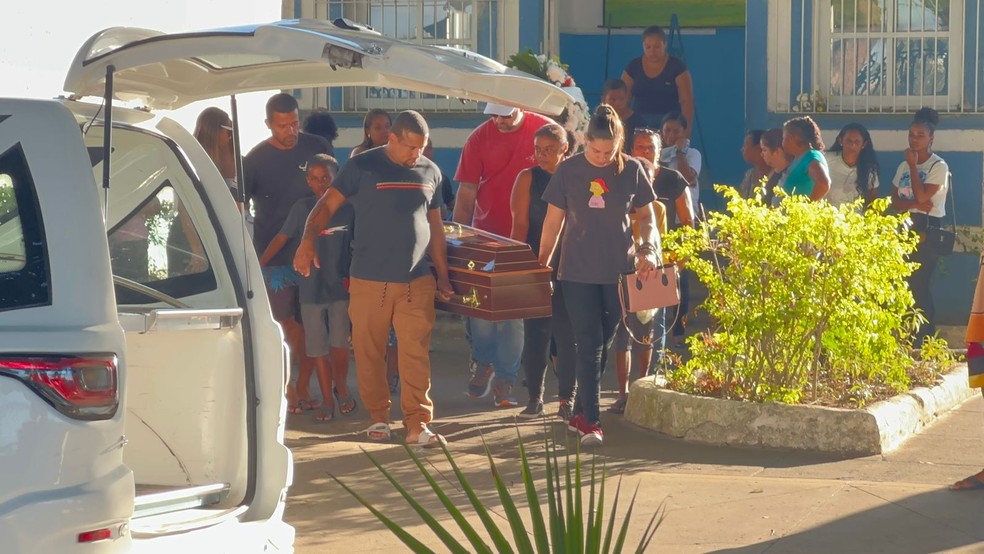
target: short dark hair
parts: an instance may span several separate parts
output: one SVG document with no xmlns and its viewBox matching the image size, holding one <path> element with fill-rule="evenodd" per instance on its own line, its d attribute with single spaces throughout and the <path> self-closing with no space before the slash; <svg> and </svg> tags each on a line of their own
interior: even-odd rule
<svg viewBox="0 0 984 554">
<path fill-rule="evenodd" d="M 327 168 L 331 171 L 332 175 L 336 175 L 339 169 L 339 163 L 333 156 L 323 153 L 319 153 L 311 157 L 308 161 L 308 171 L 315 166 Z"/>
<path fill-rule="evenodd" d="M 765 130 L 759 129 L 754 129 L 746 131 L 746 136 L 750 137 L 753 144 L 757 145 L 759 144 L 763 134 L 765 133 Z"/>
<path fill-rule="evenodd" d="M 299 110 L 298 104 L 296 99 L 291 95 L 287 93 L 279 93 L 272 96 L 266 103 L 266 116 L 268 120 L 272 119 L 274 113 L 291 113 Z"/>
<path fill-rule="evenodd" d="M 935 130 L 939 123 L 939 115 L 936 110 L 928 107 L 924 107 L 915 112 L 914 119 L 911 125 L 921 125 L 925 127 L 931 136 L 935 134 Z"/>
<path fill-rule="evenodd" d="M 685 115 L 680 111 L 673 111 L 668 113 L 662 118 L 661 123 L 661 127 L 669 122 L 676 122 L 680 124 L 683 129 L 687 129 L 688 125 L 688 121 Z"/>
<path fill-rule="evenodd" d="M 332 143 L 338 136 L 338 130 L 337 125 L 332 116 L 327 111 L 319 110 L 308 115 L 305 119 L 302 126 L 304 132 L 320 136 Z"/>
<path fill-rule="evenodd" d="M 406 110 L 397 115 L 391 128 L 391 133 L 400 137 L 407 132 L 424 136 L 429 136 L 429 127 L 424 117 L 419 113 L 413 110 Z"/>
<path fill-rule="evenodd" d="M 656 36 L 660 38 L 665 42 L 667 40 L 667 36 L 665 30 L 661 27 L 657 25 L 652 25 L 644 29 L 642 35 L 644 39 L 650 36 Z"/>
<path fill-rule="evenodd" d="M 782 129 L 776 128 L 765 130 L 760 138 L 760 142 L 769 148 L 774 150 L 782 147 Z"/>
<path fill-rule="evenodd" d="M 603 96 L 614 90 L 628 90 L 625 82 L 620 79 L 610 79 L 605 82 L 603 86 L 602 92 L 602 96 Z"/>
</svg>

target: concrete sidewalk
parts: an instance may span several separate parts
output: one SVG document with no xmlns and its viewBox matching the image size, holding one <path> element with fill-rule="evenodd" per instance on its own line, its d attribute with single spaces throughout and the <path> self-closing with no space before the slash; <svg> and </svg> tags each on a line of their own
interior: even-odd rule
<svg viewBox="0 0 984 554">
<path fill-rule="evenodd" d="M 984 491 L 950 492 L 945 485 L 984 468 L 984 401 L 977 396 L 890 455 L 850 459 L 790 452 L 713 447 L 686 443 L 632 426 L 617 415 L 603 414 L 606 444 L 594 454 L 606 464 L 610 478 L 606 504 L 610 505 L 618 475 L 623 477 L 622 508 L 637 483 L 640 491 L 627 542 L 633 548 L 656 507 L 665 502 L 668 514 L 649 550 L 656 552 L 785 553 L 872 552 L 911 553 L 984 551 Z M 308 414 L 290 417 L 287 438 L 295 459 L 294 483 L 288 496 L 286 520 L 297 528 L 297 552 L 406 552 L 401 542 L 327 475 L 336 475 L 437 552 L 445 549 L 359 450 L 363 447 L 378 457 L 455 536 L 462 536 L 398 444 L 369 444 L 359 432 L 369 424 L 362 409 L 353 417 L 318 426 Z M 485 438 L 521 509 L 525 512 L 516 445 L 516 410 L 491 410 L 491 399 L 473 402 L 462 395 L 468 376 L 468 355 L 459 323 L 442 318 L 436 330 L 432 359 L 437 429 L 449 438 L 452 453 L 501 527 L 507 525 L 491 480 L 482 444 Z M 440 452 L 424 454 L 441 484 L 462 509 L 467 505 Z M 543 423 L 519 420 L 518 427 L 538 463 L 541 458 Z M 551 416 L 547 428 L 563 441 L 567 433 L 560 421 Z M 604 389 L 614 389 L 614 374 L 605 374 Z M 553 417 L 558 405 L 553 397 L 545 410 Z M 550 374 L 546 391 L 556 391 L 556 382 Z M 534 463 L 534 474 L 541 477 L 543 467 Z M 526 400 L 525 390 L 519 388 L 517 398 Z M 615 398 L 609 391 L 603 407 Z M 394 409 L 393 420 L 400 421 L 399 409 Z"/>
</svg>

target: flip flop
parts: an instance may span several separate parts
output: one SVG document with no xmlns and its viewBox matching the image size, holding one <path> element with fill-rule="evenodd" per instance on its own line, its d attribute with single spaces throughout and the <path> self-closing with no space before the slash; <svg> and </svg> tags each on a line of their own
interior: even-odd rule
<svg viewBox="0 0 984 554">
<path fill-rule="evenodd" d="M 297 405 L 288 405 L 287 409 L 287 413 L 290 414 L 295 415 L 300 414 L 304 412 L 304 409 Z"/>
<path fill-rule="evenodd" d="M 368 427 L 365 431 L 369 440 L 377 442 L 385 442 L 391 440 L 391 430 L 389 424 L 385 422 L 377 422 Z"/>
<path fill-rule="evenodd" d="M 323 401 L 320 399 L 315 399 L 313 400 L 298 400 L 298 406 L 304 411 L 309 411 L 317 409 L 323 406 Z"/>
<path fill-rule="evenodd" d="M 447 441 L 445 437 L 430 430 L 429 426 L 424 428 L 418 436 L 415 441 L 407 441 L 411 444 L 419 446 L 426 449 L 440 448 L 442 445 L 446 445 Z"/>
<path fill-rule="evenodd" d="M 344 397 L 339 397 L 337 390 L 332 389 L 339 409 L 340 416 L 348 416 L 356 412 L 358 406 L 355 400 L 351 395 Z"/>
<path fill-rule="evenodd" d="M 979 490 L 984 489 L 984 480 L 982 480 L 982 475 L 978 473 L 965 478 L 950 485 L 949 489 L 955 491 Z"/>
<path fill-rule="evenodd" d="M 319 413 L 314 416 L 314 421 L 317 423 L 327 423 L 331 422 L 334 418 L 334 409 L 332 408 L 324 407 L 319 410 Z"/>
</svg>

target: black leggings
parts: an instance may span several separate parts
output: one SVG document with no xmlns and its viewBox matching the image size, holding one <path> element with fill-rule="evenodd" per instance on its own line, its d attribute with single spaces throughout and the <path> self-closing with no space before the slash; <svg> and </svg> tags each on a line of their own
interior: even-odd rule
<svg viewBox="0 0 984 554">
<path fill-rule="evenodd" d="M 548 357 L 553 345 L 556 350 L 555 367 L 558 379 L 558 392 L 560 400 L 572 401 L 574 396 L 575 382 L 575 350 L 573 332 L 564 299 L 562 285 L 558 282 L 554 282 L 554 290 L 552 298 L 552 316 L 546 318 L 526 319 L 524 325 L 524 344 L 522 360 L 530 400 L 543 400 L 543 386 Z"/>
<path fill-rule="evenodd" d="M 915 307 L 921 310 L 927 322 L 920 327 L 916 334 L 914 346 L 920 347 L 924 337 L 936 334 L 935 317 L 935 306 L 931 291 L 931 281 L 940 257 L 927 249 L 925 241 L 920 241 L 915 252 L 910 257 L 910 261 L 921 264 L 908 278 L 908 283 L 913 296 Z"/>
</svg>

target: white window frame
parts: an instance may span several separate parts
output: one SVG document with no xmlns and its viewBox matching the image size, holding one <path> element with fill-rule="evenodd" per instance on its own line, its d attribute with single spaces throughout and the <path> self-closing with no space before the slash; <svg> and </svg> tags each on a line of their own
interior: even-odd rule
<svg viewBox="0 0 984 554">
<path fill-rule="evenodd" d="M 888 45 L 887 86 L 893 88 L 883 95 L 873 96 L 862 95 L 840 96 L 831 94 L 833 41 L 841 37 L 848 37 L 854 33 L 834 33 L 832 18 L 832 2 L 841 0 L 814 0 L 812 14 L 812 43 L 804 45 L 803 49 L 812 52 L 812 62 L 800 59 L 801 71 L 811 71 L 812 90 L 822 90 L 827 111 L 852 113 L 879 112 L 911 112 L 924 106 L 930 106 L 942 112 L 960 111 L 963 97 L 964 72 L 964 18 L 965 6 L 963 0 L 950 0 L 950 29 L 946 31 L 894 31 L 896 0 L 881 0 L 889 9 L 890 23 L 886 32 L 864 33 L 871 38 L 883 38 Z M 895 81 L 894 44 L 897 39 L 920 39 L 933 37 L 946 38 L 949 43 L 947 66 L 947 96 L 894 95 Z M 801 37 L 805 36 L 805 21 L 793 21 L 793 4 L 803 0 L 770 0 L 767 44 L 769 65 L 767 99 L 769 110 L 776 113 L 793 112 L 796 101 L 791 90 L 792 72 L 792 28 L 799 25 Z M 800 76 L 801 84 L 807 79 L 805 74 Z"/>
</svg>

